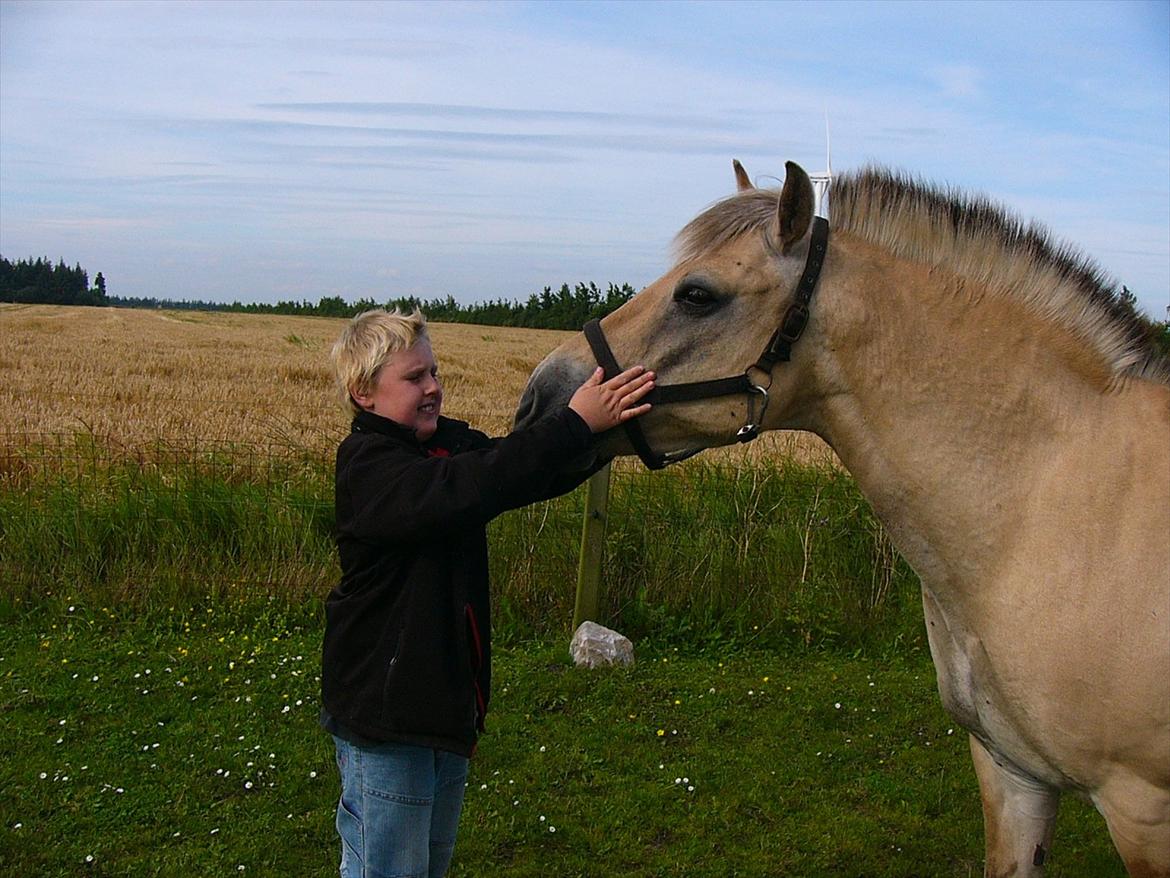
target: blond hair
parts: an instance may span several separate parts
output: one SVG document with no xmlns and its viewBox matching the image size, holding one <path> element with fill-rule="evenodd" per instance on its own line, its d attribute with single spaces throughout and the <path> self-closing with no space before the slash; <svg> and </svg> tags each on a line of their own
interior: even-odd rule
<svg viewBox="0 0 1170 878">
<path fill-rule="evenodd" d="M 410 314 L 378 308 L 364 312 L 356 316 L 349 322 L 332 348 L 331 357 L 343 402 L 355 415 L 363 410 L 353 399 L 354 393 L 367 394 L 373 390 L 378 372 L 394 353 L 408 349 L 420 340 L 427 338 L 425 315 L 417 308 Z"/>
</svg>

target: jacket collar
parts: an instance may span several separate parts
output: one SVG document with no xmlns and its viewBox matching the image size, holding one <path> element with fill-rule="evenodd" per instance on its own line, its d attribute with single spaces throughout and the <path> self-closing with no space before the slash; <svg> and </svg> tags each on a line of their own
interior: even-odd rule
<svg viewBox="0 0 1170 878">
<path fill-rule="evenodd" d="M 368 411 L 362 411 L 355 415 L 351 424 L 351 432 L 366 432 L 383 434 L 404 442 L 418 444 L 414 431 L 397 422 Z"/>
<path fill-rule="evenodd" d="M 351 433 L 377 433 L 418 448 L 427 449 L 437 446 L 453 451 L 459 450 L 463 444 L 462 439 L 467 430 L 467 423 L 440 416 L 436 433 L 424 443 L 420 443 L 414 431 L 397 422 L 368 411 L 362 411 L 354 416 L 351 425 Z"/>
</svg>

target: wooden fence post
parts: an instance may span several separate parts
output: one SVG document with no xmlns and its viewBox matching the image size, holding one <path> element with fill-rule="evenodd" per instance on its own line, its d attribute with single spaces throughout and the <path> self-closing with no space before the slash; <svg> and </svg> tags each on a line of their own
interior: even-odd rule
<svg viewBox="0 0 1170 878">
<path fill-rule="evenodd" d="M 611 470 L 611 464 L 607 464 L 588 479 L 584 517 L 583 522 L 573 626 L 574 631 L 586 620 L 598 621 L 599 601 L 599 587 L 604 548 Z"/>
</svg>

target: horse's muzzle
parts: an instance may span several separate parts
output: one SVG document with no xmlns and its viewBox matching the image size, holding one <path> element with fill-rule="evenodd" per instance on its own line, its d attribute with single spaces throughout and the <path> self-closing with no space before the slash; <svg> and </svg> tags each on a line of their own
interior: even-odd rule
<svg viewBox="0 0 1170 878">
<path fill-rule="evenodd" d="M 515 429 L 522 429 L 534 423 L 542 417 L 567 405 L 573 394 L 590 376 L 589 367 L 556 356 L 555 352 L 537 366 L 524 390 L 514 415 L 513 425 Z M 586 470 L 594 467 L 603 451 L 600 443 L 596 442 L 589 452 L 567 464 L 568 470 Z M 611 453 L 603 456 L 607 460 L 615 456 Z"/>
</svg>

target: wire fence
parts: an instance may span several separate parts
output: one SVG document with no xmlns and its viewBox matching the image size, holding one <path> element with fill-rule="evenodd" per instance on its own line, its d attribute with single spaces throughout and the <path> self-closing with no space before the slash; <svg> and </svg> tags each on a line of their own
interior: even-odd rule
<svg viewBox="0 0 1170 878">
<path fill-rule="evenodd" d="M 0 434 L 0 487 L 11 490 L 36 483 L 101 481 L 136 471 L 170 476 L 167 481 L 177 486 L 197 478 L 264 486 L 277 492 L 299 478 L 313 483 L 331 474 L 332 460 L 322 449 L 283 441 L 253 443 L 198 438 L 156 438 L 140 442 L 86 432 L 70 433 L 45 433 L 9 431 Z"/>
<path fill-rule="evenodd" d="M 0 600 L 34 603 L 46 597 L 87 594 L 103 601 L 172 602 L 219 596 L 278 595 L 296 601 L 327 592 L 339 575 L 333 536 L 333 452 L 285 442 L 241 443 L 186 437 L 133 443 L 93 434 L 0 433 Z M 795 626 L 830 633 L 882 609 L 911 577 L 847 475 L 832 466 L 813 466 L 782 458 L 768 462 L 695 460 L 652 474 L 632 460 L 619 460 L 612 476 L 601 599 L 603 618 L 649 629 L 672 617 L 671 625 Z M 518 631 L 539 631 L 572 620 L 585 491 L 580 489 L 563 497 L 504 514 L 490 525 L 492 575 L 500 615 Z"/>
</svg>

